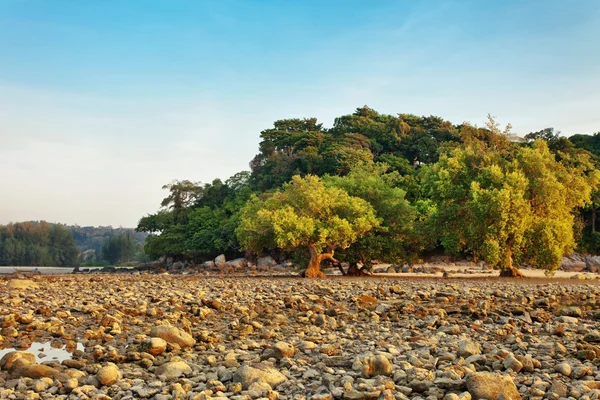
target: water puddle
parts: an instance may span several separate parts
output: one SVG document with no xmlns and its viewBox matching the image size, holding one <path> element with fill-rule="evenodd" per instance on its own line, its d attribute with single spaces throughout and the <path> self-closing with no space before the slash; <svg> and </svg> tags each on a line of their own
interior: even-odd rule
<svg viewBox="0 0 600 400">
<path fill-rule="evenodd" d="M 72 358 L 72 353 L 76 350 L 84 351 L 85 349 L 83 345 L 78 342 L 75 348 L 70 347 L 68 350 L 66 346 L 56 347 L 52 346 L 51 342 L 33 342 L 28 349 L 18 349 L 12 348 L 0 349 L 0 359 L 6 354 L 12 351 L 23 351 L 33 353 L 35 356 L 37 364 L 47 361 L 57 361 L 61 362 Z"/>
</svg>

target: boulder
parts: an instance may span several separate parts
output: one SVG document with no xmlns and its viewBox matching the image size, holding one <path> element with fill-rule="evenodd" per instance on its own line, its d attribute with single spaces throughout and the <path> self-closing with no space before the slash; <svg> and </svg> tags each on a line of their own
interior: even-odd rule
<svg viewBox="0 0 600 400">
<path fill-rule="evenodd" d="M 276 343 L 273 347 L 274 354 L 277 359 L 288 358 L 290 358 L 294 356 L 295 350 L 294 346 L 282 341 Z"/>
<path fill-rule="evenodd" d="M 24 290 L 27 289 L 35 289 L 39 288 L 39 285 L 35 282 L 31 280 L 23 279 L 13 279 L 9 281 L 8 280 L 7 288 L 10 289 Z"/>
<path fill-rule="evenodd" d="M 164 325 L 160 325 L 152 328 L 150 334 L 151 337 L 155 337 L 160 338 L 171 344 L 176 344 L 183 348 L 192 347 L 196 342 L 194 338 L 190 335 L 184 331 L 178 328 L 173 326 Z"/>
<path fill-rule="evenodd" d="M 226 262 L 226 258 L 225 255 L 221 254 L 215 258 L 214 263 L 216 267 L 220 268 L 224 266 Z"/>
<path fill-rule="evenodd" d="M 511 353 L 504 359 L 503 364 L 506 370 L 512 370 L 517 373 L 523 368 L 523 364 Z"/>
<path fill-rule="evenodd" d="M 3 356 L 0 360 L 0 369 L 10 371 L 15 363 L 19 359 L 23 360 L 18 364 L 24 365 L 23 362 L 26 364 L 33 364 L 36 362 L 34 353 L 19 351 L 11 351 Z"/>
<path fill-rule="evenodd" d="M 520 400 L 521 398 L 519 391 L 510 376 L 495 373 L 483 372 L 474 372 L 466 376 L 466 383 L 468 391 L 471 395 L 473 400 L 495 400 L 500 396 L 505 399 Z"/>
<path fill-rule="evenodd" d="M 238 258 L 229 262 L 229 263 L 233 268 L 240 269 L 248 267 L 248 261 L 244 258 Z"/>
<path fill-rule="evenodd" d="M 467 358 L 473 355 L 481 354 L 480 346 L 472 341 L 467 339 L 464 339 L 459 342 L 457 354 L 460 357 Z"/>
<path fill-rule="evenodd" d="M 49 378 L 56 379 L 62 381 L 66 381 L 68 378 L 68 376 L 53 368 L 46 365 L 38 364 L 27 364 L 15 368 L 12 370 L 11 375 L 14 378 L 21 378 L 23 377 L 35 379 L 44 378 Z"/>
<path fill-rule="evenodd" d="M 567 377 L 571 375 L 572 369 L 570 365 L 566 362 L 564 362 L 557 364 L 555 367 L 555 371 Z"/>
<path fill-rule="evenodd" d="M 167 346 L 167 342 L 163 339 L 159 337 L 153 337 L 145 340 L 142 344 L 142 350 L 150 354 L 155 356 L 161 354 L 166 351 Z"/>
<path fill-rule="evenodd" d="M 192 371 L 191 367 L 187 363 L 183 361 L 175 361 L 171 362 L 168 362 L 160 366 L 154 371 L 156 375 L 165 379 L 175 379 L 181 377 L 182 375 L 191 373 Z"/>
<path fill-rule="evenodd" d="M 267 257 L 262 257 L 258 258 L 257 263 L 256 262 L 257 267 L 273 267 L 277 265 L 277 262 L 270 256 L 265 256 Z"/>
<path fill-rule="evenodd" d="M 261 382 L 269 384 L 273 388 L 285 381 L 287 378 L 280 372 L 276 369 L 265 363 L 256 363 L 252 364 L 246 364 L 238 368 L 233 376 L 233 381 L 241 383 L 243 388 L 247 390 L 250 385 L 255 382 Z"/>
<path fill-rule="evenodd" d="M 389 376 L 392 372 L 392 364 L 386 356 L 379 354 L 376 355 L 368 355 L 363 358 L 363 376 L 367 378 L 379 375 L 384 375 Z"/>
<path fill-rule="evenodd" d="M 116 383 L 122 376 L 117 366 L 111 363 L 101 368 L 97 373 L 96 377 L 100 385 L 105 386 L 110 386 Z"/>
</svg>

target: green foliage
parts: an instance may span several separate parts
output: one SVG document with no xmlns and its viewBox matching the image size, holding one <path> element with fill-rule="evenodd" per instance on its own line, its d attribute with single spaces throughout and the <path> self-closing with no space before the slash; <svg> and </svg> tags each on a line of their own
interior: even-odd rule
<svg viewBox="0 0 600 400">
<path fill-rule="evenodd" d="M 106 239 L 104 244 L 102 247 L 102 258 L 97 261 L 106 260 L 109 264 L 114 265 L 123 263 L 134 260 L 141 260 L 143 257 L 143 249 L 141 244 L 137 243 L 133 231 L 125 231 L 111 236 Z"/>
<path fill-rule="evenodd" d="M 151 233 L 145 244 L 146 253 L 153 258 L 168 256 L 176 259 L 200 261 L 223 253 L 235 258 L 248 248 L 257 251 L 283 249 L 297 257 L 297 250 L 313 239 L 317 244 L 310 256 L 311 263 L 336 248 L 339 259 L 368 265 L 372 259 L 394 262 L 410 261 L 423 252 L 444 250 L 449 255 L 468 255 L 505 269 L 516 263 L 525 263 L 550 270 L 556 267 L 561 256 L 575 247 L 597 250 L 595 236 L 599 191 L 600 134 L 563 137 L 551 127 L 527 134 L 527 143 L 512 143 L 511 126 L 501 127 L 490 115 L 483 128 L 466 123 L 455 125 L 438 117 L 406 114 L 386 115 L 364 106 L 334 120 L 333 128 L 327 129 L 314 118 L 279 120 L 260 133 L 259 152 L 250 163 L 251 171 L 238 173 L 223 183 L 219 178 L 207 185 L 188 180 L 175 181 L 163 187 L 170 192 L 157 212 L 140 219 L 137 231 Z M 327 230 L 310 211 L 317 212 L 307 204 L 328 208 L 323 202 L 334 188 L 370 204 L 380 224 L 353 237 L 346 223 L 329 221 Z M 350 241 L 342 242 L 333 241 L 333 230 Z M 300 187 L 313 195 L 300 196 Z M 318 241 L 311 235 L 321 231 Z M 299 212 L 301 199 L 306 210 Z M 326 197 L 314 196 L 315 191 Z"/>
<path fill-rule="evenodd" d="M 324 180 L 328 186 L 342 189 L 352 196 L 360 198 L 368 202 L 374 209 L 377 217 L 382 223 L 361 237 L 346 249 L 337 254 L 338 259 L 354 263 L 361 263 L 369 268 L 372 260 L 376 259 L 380 261 L 394 263 L 408 260 L 419 250 L 413 230 L 416 216 L 415 211 L 405 198 L 406 192 L 397 186 L 403 181 L 398 171 L 387 172 L 388 167 L 382 163 L 375 165 L 365 165 L 352 170 L 347 176 L 326 176 Z"/>
<path fill-rule="evenodd" d="M 562 256 L 572 251 L 575 246 L 573 231 L 575 209 L 590 203 L 592 190 L 598 185 L 597 171 L 586 171 L 582 168 L 569 166 L 559 162 L 543 140 L 537 140 L 532 147 L 515 148 L 512 152 L 503 145 L 498 151 L 484 144 L 485 152 L 481 146 L 463 146 L 442 157 L 439 162 L 428 170 L 424 183 L 436 205 L 436 211 L 432 217 L 439 228 L 437 233 L 445 250 L 452 254 L 468 252 L 502 269 L 513 268 L 513 261 L 524 262 L 550 271 L 559 267 Z"/>
<path fill-rule="evenodd" d="M 224 183 L 218 179 L 209 184 L 191 184 L 189 180 L 185 185 L 167 185 L 163 188 L 170 190 L 169 196 L 163 200 L 161 209 L 156 213 L 141 218 L 136 230 L 140 232 L 151 232 L 143 248 L 150 258 L 155 259 L 165 256 L 176 259 L 197 261 L 214 257 L 221 253 L 231 256 L 238 255 L 240 250 L 235 231 L 239 217 L 239 211 L 250 196 L 252 192 L 249 186 L 249 172 L 242 172 L 233 176 Z M 177 209 L 173 206 L 177 204 L 186 204 L 183 208 Z M 184 197 L 184 202 L 174 199 Z"/>
</svg>

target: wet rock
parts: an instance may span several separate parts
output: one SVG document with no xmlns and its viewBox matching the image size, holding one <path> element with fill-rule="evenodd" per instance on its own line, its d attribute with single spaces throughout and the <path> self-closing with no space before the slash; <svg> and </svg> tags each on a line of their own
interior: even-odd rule
<svg viewBox="0 0 600 400">
<path fill-rule="evenodd" d="M 35 379 L 42 378 L 52 378 L 66 381 L 67 377 L 59 371 L 53 368 L 46 365 L 38 364 L 27 364 L 22 366 L 17 367 L 12 369 L 11 376 L 14 378 L 23 377 Z"/>
<path fill-rule="evenodd" d="M 28 352 L 16 351 L 12 351 L 4 355 L 0 360 L 0 369 L 8 370 L 9 371 L 12 369 L 13 365 L 16 361 L 20 359 L 22 364 L 24 362 L 28 364 L 35 364 L 35 354 Z"/>
</svg>

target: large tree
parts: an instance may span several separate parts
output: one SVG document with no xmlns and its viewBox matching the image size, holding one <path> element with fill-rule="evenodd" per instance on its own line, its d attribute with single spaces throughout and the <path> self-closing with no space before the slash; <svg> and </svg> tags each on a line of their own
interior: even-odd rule
<svg viewBox="0 0 600 400">
<path fill-rule="evenodd" d="M 580 169 L 559 162 L 543 140 L 538 140 L 530 147 L 514 147 L 512 151 L 501 153 L 488 147 L 486 151 L 468 146 L 461 147 L 444 156 L 427 171 L 424 183 L 437 207 L 434 217 L 441 243 L 449 254 L 470 253 L 501 269 L 504 276 L 515 276 L 520 275 L 514 264 L 523 263 L 549 271 L 559 267 L 562 256 L 574 250 L 574 210 L 590 202 L 592 190 L 597 184 L 597 171 L 589 175 Z"/>
<path fill-rule="evenodd" d="M 305 273 L 305 277 L 320 277 L 324 276 L 320 269 L 321 261 L 326 260 L 338 261 L 334 258 L 335 249 L 346 248 L 379 224 L 372 206 L 365 200 L 351 196 L 344 190 L 327 186 L 317 177 L 309 175 L 305 177 L 294 176 L 291 182 L 284 185 L 281 190 L 265 195 L 261 198 L 254 196 L 241 211 L 240 223 L 236 231 L 241 244 L 246 248 L 258 252 L 277 248 L 289 251 L 294 251 L 300 248 L 306 248 L 310 256 L 310 262 Z"/>
</svg>

